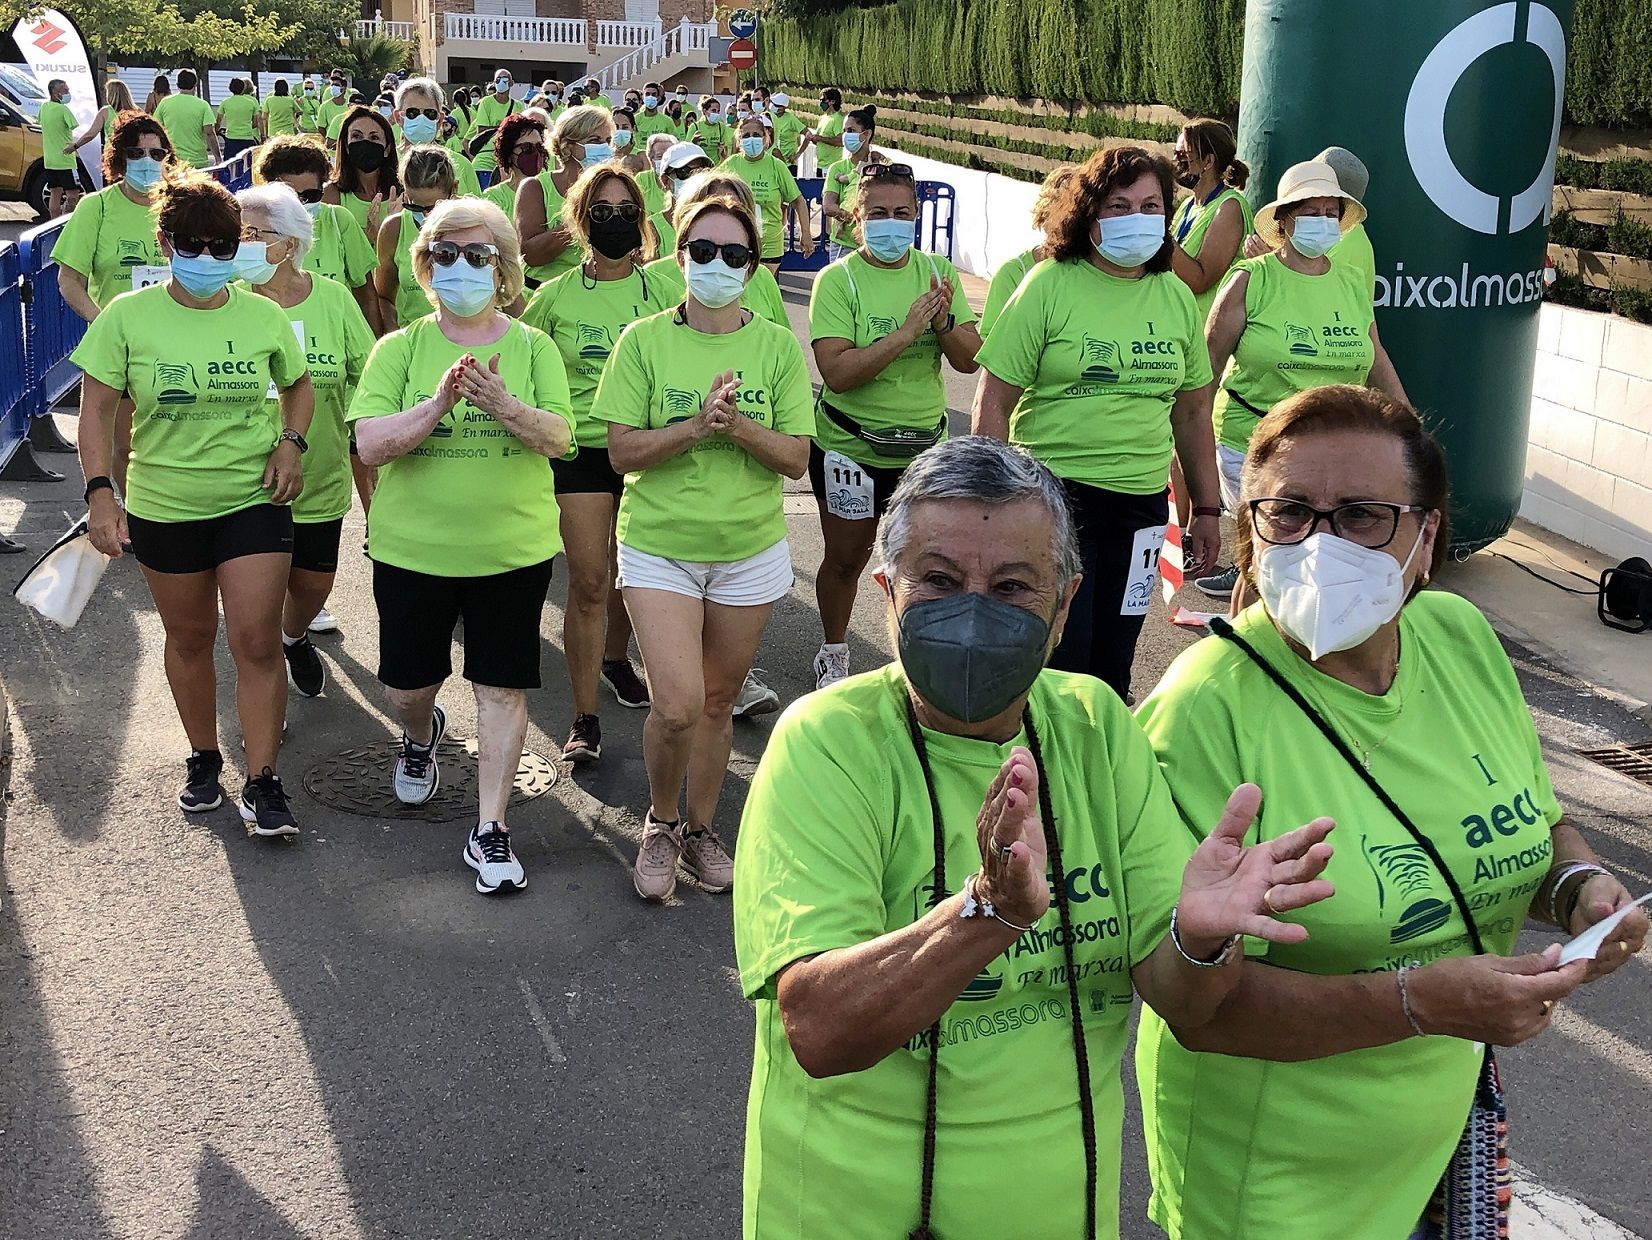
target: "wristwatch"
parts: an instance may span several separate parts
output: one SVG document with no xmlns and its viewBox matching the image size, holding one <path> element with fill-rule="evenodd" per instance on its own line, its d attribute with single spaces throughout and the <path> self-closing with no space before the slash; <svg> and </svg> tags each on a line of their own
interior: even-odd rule
<svg viewBox="0 0 1652 1240">
<path fill-rule="evenodd" d="M 107 489 L 114 492 L 114 484 L 108 476 L 99 475 L 87 480 L 84 493 L 84 500 L 89 504 L 92 494 L 99 490 Z"/>
<path fill-rule="evenodd" d="M 308 441 L 298 432 L 291 428 L 284 428 L 278 439 L 278 444 L 283 441 L 293 442 L 298 448 L 301 455 L 308 452 Z"/>
<path fill-rule="evenodd" d="M 949 313 L 947 319 L 945 326 L 935 330 L 937 335 L 944 335 L 952 331 L 956 325 L 956 321 L 955 314 Z"/>
</svg>

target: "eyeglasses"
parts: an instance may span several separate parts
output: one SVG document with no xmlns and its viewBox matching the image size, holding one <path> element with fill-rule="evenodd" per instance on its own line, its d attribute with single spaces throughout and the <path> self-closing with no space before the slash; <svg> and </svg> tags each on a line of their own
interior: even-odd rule
<svg viewBox="0 0 1652 1240">
<path fill-rule="evenodd" d="M 279 231 L 265 228 L 258 228 L 248 225 L 244 225 L 241 231 L 241 241 L 256 241 L 263 237 L 268 237 L 274 240 L 280 240 L 284 237 Z"/>
<path fill-rule="evenodd" d="M 695 163 L 689 165 L 670 168 L 666 170 L 667 174 L 677 181 L 682 182 L 687 180 L 701 172 L 709 170 L 711 166 L 710 161 Z"/>
<path fill-rule="evenodd" d="M 321 202 L 324 191 L 320 187 L 295 191 L 302 204 L 311 205 Z"/>
<path fill-rule="evenodd" d="M 915 179 L 914 169 L 909 165 L 903 164 L 866 164 L 861 168 L 860 179 L 864 181 L 888 178 L 906 180 L 910 181 Z"/>
<path fill-rule="evenodd" d="M 734 243 L 720 245 L 707 239 L 696 239 L 682 244 L 678 249 L 686 251 L 693 262 L 702 265 L 710 263 L 720 254 L 729 267 L 744 268 L 749 266 L 753 258 L 753 252 L 748 246 Z"/>
<path fill-rule="evenodd" d="M 430 108 L 410 108 L 404 109 L 404 118 L 409 119 L 421 117 L 434 121 L 441 119 L 440 109 L 432 107 Z"/>
<path fill-rule="evenodd" d="M 1300 501 L 1279 497 L 1252 499 L 1248 503 L 1254 529 L 1263 541 L 1273 545 L 1293 545 L 1303 542 L 1317 530 L 1322 522 L 1327 523 L 1334 535 L 1370 549 L 1385 548 L 1396 537 L 1400 516 L 1405 513 L 1427 513 L 1428 507 L 1377 501 L 1361 501 L 1342 504 L 1327 510 L 1321 510 Z"/>
<path fill-rule="evenodd" d="M 495 245 L 484 243 L 469 243 L 462 247 L 450 241 L 438 240 L 429 244 L 428 252 L 432 261 L 436 266 L 449 267 L 455 264 L 461 255 L 471 267 L 479 269 L 485 268 L 497 260 L 499 251 Z"/>
<path fill-rule="evenodd" d="M 187 258 L 196 258 L 205 253 L 218 260 L 227 260 L 235 257 L 241 238 L 204 238 L 167 232 L 162 234 L 176 255 Z"/>
<path fill-rule="evenodd" d="M 170 156 L 170 152 L 160 146 L 152 147 L 135 146 L 122 148 L 121 153 L 127 162 L 148 158 L 163 160 Z"/>
<path fill-rule="evenodd" d="M 616 215 L 625 222 L 635 222 L 640 218 L 641 210 L 634 202 L 626 202 L 617 204 L 598 202 L 589 207 L 588 215 L 591 222 L 604 223 L 611 221 Z"/>
<path fill-rule="evenodd" d="M 513 153 L 519 155 L 523 152 L 532 150 L 544 152 L 547 148 L 542 140 L 524 140 L 515 144 L 511 149 Z"/>
</svg>

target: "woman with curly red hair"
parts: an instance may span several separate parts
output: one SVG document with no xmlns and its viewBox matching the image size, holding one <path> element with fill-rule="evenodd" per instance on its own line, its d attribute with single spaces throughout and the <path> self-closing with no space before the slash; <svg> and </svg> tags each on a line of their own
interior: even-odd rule
<svg viewBox="0 0 1652 1240">
<path fill-rule="evenodd" d="M 972 418 L 973 430 L 1023 446 L 1062 479 L 1078 525 L 1084 579 L 1050 665 L 1103 678 L 1127 701 L 1135 649 L 1157 577 L 1157 560 L 1166 529 L 1171 456 L 1182 460 L 1194 504 L 1192 571 L 1203 572 L 1214 564 L 1221 543 L 1210 398 L 1211 369 L 1192 292 L 1173 272 L 1167 212 L 1175 196 L 1170 163 L 1138 146 L 1098 151 L 1069 181 L 1050 208 L 1042 257 L 1007 304 L 979 356 L 982 374 Z"/>
<path fill-rule="evenodd" d="M 537 116 L 518 112 L 507 117 L 494 132 L 492 144 L 496 165 L 492 180 L 481 196 L 497 205 L 514 223 L 516 193 L 523 180 L 544 171 L 549 157 L 546 140 L 546 123 Z"/>
</svg>

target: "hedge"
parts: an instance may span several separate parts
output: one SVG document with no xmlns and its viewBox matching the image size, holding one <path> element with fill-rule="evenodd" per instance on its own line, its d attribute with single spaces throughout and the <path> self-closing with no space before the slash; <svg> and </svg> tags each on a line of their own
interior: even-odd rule
<svg viewBox="0 0 1652 1240">
<path fill-rule="evenodd" d="M 1045 99 L 1052 102 L 1165 103 L 1190 114 L 1236 116 L 1238 109 L 1244 17 L 1243 0 L 1013 0 L 897 0 L 893 3 L 815 16 L 770 19 L 761 33 L 764 77 L 816 85 L 831 84 L 871 95 L 892 88 L 929 93 Z M 1567 115 L 1576 124 L 1610 127 L 1652 126 L 1652 0 L 1576 0 L 1568 77 Z"/>
</svg>

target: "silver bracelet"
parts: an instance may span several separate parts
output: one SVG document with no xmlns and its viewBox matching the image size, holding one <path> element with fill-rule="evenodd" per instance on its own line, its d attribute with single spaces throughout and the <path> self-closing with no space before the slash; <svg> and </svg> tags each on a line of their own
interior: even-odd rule
<svg viewBox="0 0 1652 1240">
<path fill-rule="evenodd" d="M 1241 942 L 1241 935 L 1235 934 L 1225 940 L 1215 955 L 1209 959 L 1202 960 L 1189 954 L 1183 945 L 1179 933 L 1178 918 L 1179 908 L 1173 906 L 1170 919 L 1169 938 L 1175 950 L 1185 962 L 1197 968 L 1206 969 L 1220 968 L 1228 964 L 1235 956 Z"/>
<path fill-rule="evenodd" d="M 1423 1037 L 1430 1036 L 1422 1028 L 1417 1020 L 1409 1001 L 1406 979 L 1406 973 L 1419 966 L 1413 963 L 1401 967 L 1396 974 L 1396 982 L 1403 1013 L 1410 1026 L 1417 1036 Z"/>
<path fill-rule="evenodd" d="M 1041 917 L 1029 925 L 1021 925 L 1013 922 L 999 914 L 991 901 L 978 897 L 976 890 L 977 881 L 982 877 L 978 871 L 966 879 L 963 888 L 964 904 L 960 914 L 960 919 L 971 919 L 977 917 L 989 917 L 1022 934 L 1035 930 L 1043 918 Z"/>
<path fill-rule="evenodd" d="M 1561 866 L 1553 875 L 1550 881 L 1548 900 L 1549 921 L 1562 930 L 1568 929 L 1558 908 L 1558 899 L 1562 886 L 1574 876 L 1581 874 L 1610 876 L 1608 871 L 1594 862 L 1574 861 Z"/>
</svg>

